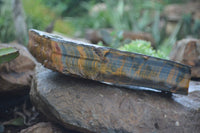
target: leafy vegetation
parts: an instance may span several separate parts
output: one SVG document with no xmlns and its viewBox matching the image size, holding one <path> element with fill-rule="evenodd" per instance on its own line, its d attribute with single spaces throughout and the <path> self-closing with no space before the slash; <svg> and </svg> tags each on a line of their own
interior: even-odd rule
<svg viewBox="0 0 200 133">
<path fill-rule="evenodd" d="M 161 40 L 160 34 L 159 34 L 162 29 L 160 31 L 159 25 L 160 17 L 160 13 L 164 6 L 164 4 L 160 2 L 156 1 L 144 1 L 146 0 L 139 1 L 133 0 L 135 1 L 129 0 L 116 0 L 118 1 L 105 0 L 103 4 L 96 6 L 96 10 L 94 9 L 94 5 L 90 5 L 90 3 L 84 6 L 88 9 L 89 15 L 85 15 L 84 17 L 76 17 L 72 18 L 72 22 L 73 20 L 75 25 L 80 24 L 80 26 L 84 25 L 84 27 L 85 28 L 91 28 L 95 29 L 104 28 L 111 28 L 118 32 L 119 31 L 130 30 L 136 32 L 140 32 L 140 31 L 152 33 L 156 39 L 157 43 Z M 82 27 L 77 27 L 79 28 L 77 29 L 84 28 Z"/>
<path fill-rule="evenodd" d="M 55 14 L 57 13 L 53 10 L 52 10 L 45 5 L 44 5 L 42 0 L 36 0 L 32 1 L 26 0 L 22 0 L 24 9 L 27 17 L 27 22 L 29 30 L 31 28 L 32 28 L 44 31 L 52 21 L 55 21 L 55 25 L 54 30 L 61 33 L 66 34 L 68 35 L 73 33 L 73 29 L 69 22 L 68 21 L 64 21 L 61 19 L 59 14 Z"/>
<path fill-rule="evenodd" d="M 179 32 L 177 36 L 179 38 L 183 38 L 187 35 L 191 35 L 190 36 L 192 35 L 193 37 L 200 38 L 200 19 L 197 19 L 193 20 L 192 15 L 193 14 L 187 14 L 183 15 L 181 20 L 180 20 L 182 24 L 181 25 L 180 31 Z"/>
<path fill-rule="evenodd" d="M 117 33 L 125 31 L 141 32 L 145 32 L 150 33 L 153 37 L 155 41 L 157 50 L 158 49 L 164 50 L 168 55 L 172 46 L 176 41 L 186 37 L 188 35 L 199 38 L 200 36 L 199 30 L 200 28 L 200 20 L 192 20 L 191 15 L 185 15 L 177 24 L 172 34 L 168 35 L 166 32 L 166 20 L 161 13 L 166 5 L 174 3 L 182 3 L 188 0 L 173 0 L 175 1 L 169 0 L 163 1 L 153 0 L 149 1 L 143 0 L 139 1 L 133 0 L 119 0 L 115 1 L 107 0 L 103 0 L 103 3 L 99 3 L 99 4 L 95 6 L 99 8 L 94 8 L 94 6 L 90 3 L 85 4 L 84 6 L 88 11 L 88 15 L 81 17 L 68 17 L 64 18 L 73 22 L 76 27 L 78 31 L 83 31 L 82 34 L 84 34 L 84 29 L 88 28 L 97 29 L 106 28 L 113 29 Z M 118 47 L 120 41 L 117 40 L 114 44 L 112 40 L 110 45 L 117 45 L 115 46 L 111 46 L 115 48 Z M 125 44 L 122 41 L 121 45 Z"/>
<path fill-rule="evenodd" d="M 49 7 L 50 8 L 54 10 L 57 14 L 61 15 L 61 17 L 71 16 L 72 17 L 77 16 L 81 16 L 87 13 L 87 9 L 83 6 L 87 3 L 89 3 L 93 5 L 96 3 L 100 2 L 102 0 L 42 0 L 42 4 L 43 3 Z"/>
<path fill-rule="evenodd" d="M 10 7 L 11 5 L 11 1 L 9 0 L 2 0 L 0 4 L 0 41 L 3 42 L 9 42 L 14 40 L 15 39 L 14 26 L 12 15 L 12 11 Z"/>
<path fill-rule="evenodd" d="M 32 29 L 32 27 L 36 29 L 45 30 L 45 29 L 51 22 L 55 16 L 55 14 L 45 6 L 41 4 L 41 0 L 36 0 L 32 1 L 28 0 L 22 0 L 24 7 L 23 5 L 26 14 L 27 20 L 28 24 L 27 22 L 29 28 L 31 27 Z"/>
<path fill-rule="evenodd" d="M 129 43 L 132 41 L 129 39 L 124 39 L 123 35 L 123 31 L 117 31 L 119 32 L 114 31 L 110 33 L 106 30 L 102 29 L 101 31 L 100 29 L 100 34 L 103 40 L 106 44 L 108 44 L 109 47 L 115 48 L 119 48 L 119 47 L 124 45 L 125 44 Z M 101 42 L 99 42 L 98 45 L 105 45 Z"/>
<path fill-rule="evenodd" d="M 19 55 L 19 51 L 11 47 L 7 48 L 4 48 L 0 49 L 0 64 L 7 62 L 8 62 L 14 59 Z"/>
<path fill-rule="evenodd" d="M 74 28 L 73 28 L 71 23 L 67 21 L 61 19 L 57 19 L 54 27 L 54 30 L 60 33 L 71 36 L 74 34 Z"/>
<path fill-rule="evenodd" d="M 103 30 L 100 32 L 105 35 L 103 36 L 105 43 L 109 44 L 109 47 L 125 51 L 137 53 L 143 54 L 160 58 L 167 59 L 168 59 L 167 54 L 158 50 L 153 49 L 152 45 L 151 47 L 151 42 L 150 42 L 143 40 L 134 40 L 124 39 L 122 35 L 124 33 L 122 32 L 113 32 L 110 34 L 107 32 Z M 99 46 L 103 46 L 105 45 L 101 42 L 99 42 L 98 44 Z M 105 33 L 102 33 L 103 32 Z"/>
<path fill-rule="evenodd" d="M 54 31 L 56 31 L 69 36 L 74 36 L 83 37 L 86 29 L 103 29 L 101 28 L 113 29 L 113 32 L 110 34 L 103 32 L 105 40 L 109 46 L 114 48 L 118 48 L 130 42 L 130 40 L 124 40 L 122 36 L 123 31 L 144 32 L 150 33 L 153 37 L 156 45 L 156 49 L 159 49 L 167 54 L 169 53 L 173 44 L 178 40 L 184 38 L 189 35 L 198 38 L 200 37 L 200 20 L 193 20 L 192 14 L 185 14 L 182 19 L 176 25 L 173 32 L 169 36 L 166 32 L 166 19 L 162 16 L 162 12 L 165 6 L 169 4 L 176 3 L 183 3 L 189 0 L 152 0 L 148 1 L 144 0 L 137 1 L 137 0 L 82 0 L 34 0 L 22 0 L 24 9 L 26 14 L 27 19 L 28 28 L 34 28 L 40 30 L 45 30 L 49 25 L 52 21 L 56 20 L 55 22 Z M 15 39 L 14 28 L 11 9 L 9 0 L 0 0 L 1 4 L 0 5 L 0 40 L 3 42 L 7 42 L 11 41 Z"/>
<path fill-rule="evenodd" d="M 134 40 L 136 41 L 131 41 L 131 43 L 127 44 L 126 44 L 118 49 L 120 50 L 132 52 L 143 54 L 156 57 L 166 59 L 168 59 L 166 55 L 162 52 L 158 50 L 157 51 L 155 50 L 151 47 L 151 43 L 143 40 Z"/>
</svg>

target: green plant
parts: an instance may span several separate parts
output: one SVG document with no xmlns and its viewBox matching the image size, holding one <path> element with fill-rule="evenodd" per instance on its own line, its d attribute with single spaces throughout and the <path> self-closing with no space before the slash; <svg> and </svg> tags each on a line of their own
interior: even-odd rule
<svg viewBox="0 0 200 133">
<path fill-rule="evenodd" d="M 54 31 L 56 31 L 63 34 L 68 35 L 73 35 L 74 33 L 74 28 L 70 22 L 65 20 L 59 19 L 57 19 L 54 27 Z"/>
<path fill-rule="evenodd" d="M 27 20 L 28 28 L 33 28 L 41 30 L 45 30 L 45 29 L 51 22 L 55 17 L 56 15 L 44 5 L 42 4 L 41 0 L 33 0 L 35 1 L 29 0 L 22 0 L 24 9 L 27 17 Z"/>
<path fill-rule="evenodd" d="M 193 14 L 186 14 L 184 15 L 183 15 L 181 20 L 179 21 L 181 21 L 181 25 L 179 33 L 177 34 L 177 38 L 180 39 L 181 39 L 187 36 L 192 36 L 198 38 L 200 38 L 200 19 L 194 19 L 192 15 Z"/>
<path fill-rule="evenodd" d="M 169 4 L 178 3 L 183 3 L 189 0 L 165 0 L 167 1 L 152 0 L 148 1 L 144 0 L 139 1 L 133 0 L 114 0 L 116 1 L 108 0 L 102 0 L 103 8 L 99 8 L 99 10 L 93 10 L 94 5 L 87 3 L 83 6 L 88 10 L 89 14 L 81 17 L 65 18 L 71 20 L 76 26 L 78 31 L 84 31 L 85 28 L 91 28 L 95 29 L 108 28 L 114 29 L 114 31 L 122 31 L 145 32 L 149 33 L 153 36 L 155 43 L 157 49 L 167 41 L 174 42 L 171 40 L 177 40 L 183 38 L 188 35 L 199 38 L 199 29 L 200 25 L 198 20 L 191 20 L 191 16 L 187 15 L 183 16 L 181 27 L 174 38 L 174 33 L 177 33 L 177 28 L 172 35 L 167 35 L 166 30 L 166 25 L 167 20 L 161 14 L 165 6 Z"/>
<path fill-rule="evenodd" d="M 9 42 L 14 40 L 15 39 L 14 26 L 12 15 L 12 8 L 10 8 L 11 4 L 11 1 L 9 0 L 2 0 L 0 6 L 0 41 L 3 42 Z"/>
<path fill-rule="evenodd" d="M 87 11 L 83 5 L 86 3 L 96 3 L 102 0 L 42 0 L 42 4 L 43 3 L 49 7 L 50 8 L 54 10 L 57 14 L 61 15 L 61 17 L 72 16 L 70 17 L 76 16 L 80 16 L 86 13 L 87 13 Z"/>
<path fill-rule="evenodd" d="M 54 30 L 63 34 L 65 34 L 70 35 L 74 33 L 73 27 L 70 23 L 69 21 L 65 21 L 62 19 L 61 18 L 59 13 L 45 5 L 44 4 L 43 0 L 36 0 L 32 1 L 26 0 L 22 0 L 24 9 L 27 17 L 27 22 L 29 30 L 31 28 L 32 28 L 40 30 L 45 30 L 51 22 L 55 20 Z"/>
<path fill-rule="evenodd" d="M 110 0 L 103 0 L 102 7 L 100 5 L 98 10 L 94 10 L 94 5 L 90 4 L 92 3 L 86 3 L 84 7 L 88 10 L 89 14 L 82 17 L 78 17 L 68 18 L 68 17 L 65 19 L 70 19 L 76 26 L 78 31 L 84 31 L 85 28 L 94 28 L 92 29 L 109 28 L 114 29 L 114 31 L 124 31 L 143 32 L 147 32 L 152 34 L 155 39 L 156 43 L 159 44 L 163 38 L 160 33 L 164 29 L 160 29 L 160 13 L 164 6 L 164 3 L 159 1 L 147 1 L 143 0 L 139 1 L 125 0 L 118 0 L 114 1 Z"/>
<path fill-rule="evenodd" d="M 99 35 L 100 33 L 100 37 L 101 36 L 103 41 L 107 44 L 107 46 L 112 48 L 116 48 L 116 49 L 124 45 L 125 44 L 129 43 L 132 41 L 129 39 L 124 39 L 123 35 L 123 31 L 113 31 L 110 33 L 109 31 L 102 29 L 101 28 Z M 98 45 L 102 45 L 104 43 L 100 42 L 99 41 Z"/>
<path fill-rule="evenodd" d="M 9 48 L 4 48 L 0 49 L 0 64 L 7 62 L 8 62 L 14 59 L 18 56 L 19 56 L 19 51 L 11 47 L 7 47 Z"/>
<path fill-rule="evenodd" d="M 178 34 L 180 31 L 182 25 L 182 21 L 179 21 L 175 28 L 173 32 L 170 36 L 165 38 L 165 40 L 163 40 L 162 45 L 161 45 L 157 48 L 160 49 L 160 50 L 165 52 L 166 55 L 169 55 L 173 45 L 174 45 L 178 38 L 177 39 Z"/>
<path fill-rule="evenodd" d="M 164 55 L 164 53 L 158 50 L 157 51 L 155 50 L 151 47 L 151 43 L 143 40 L 136 40 L 132 41 L 130 42 L 132 43 L 126 44 L 118 49 L 121 50 L 132 52 L 143 54 L 156 57 L 160 58 L 167 59 L 167 57 L 168 56 Z"/>
<path fill-rule="evenodd" d="M 121 50 L 132 52 L 144 54 L 152 56 L 162 58 L 167 59 L 169 58 L 165 55 L 168 55 L 168 50 L 164 52 L 162 52 L 159 50 L 156 51 L 156 50 L 152 48 L 151 44 L 152 43 L 144 40 L 134 40 L 124 39 L 123 36 L 123 32 L 121 31 L 117 32 L 113 32 L 109 33 L 109 32 L 105 30 L 101 30 L 100 34 L 103 39 L 104 43 L 105 41 L 107 45 L 108 44 L 109 47 Z M 171 38 L 171 41 L 175 42 L 174 37 L 176 35 L 175 32 Z M 103 46 L 105 45 L 101 42 L 97 42 L 99 43 L 96 45 Z M 167 45 L 166 46 L 170 47 L 173 45 Z"/>
<path fill-rule="evenodd" d="M 194 23 L 194 25 L 192 29 L 193 33 L 197 36 L 194 37 L 200 38 L 200 19 L 196 19 Z"/>
</svg>

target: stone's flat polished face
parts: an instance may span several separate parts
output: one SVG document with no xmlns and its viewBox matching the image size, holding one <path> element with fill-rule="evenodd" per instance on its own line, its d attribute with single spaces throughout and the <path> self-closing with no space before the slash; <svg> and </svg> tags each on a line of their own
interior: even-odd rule
<svg viewBox="0 0 200 133">
<path fill-rule="evenodd" d="M 59 72 L 66 74 L 70 74 L 84 78 L 104 82 L 106 82 L 118 85 L 131 86 L 131 85 L 138 86 L 153 88 L 161 91 L 165 91 L 182 94 L 187 94 L 188 90 L 191 72 L 190 67 L 182 64 L 171 61 L 140 54 L 122 51 L 109 48 L 105 47 L 102 47 L 77 41 L 70 40 L 59 36 L 35 30 L 29 30 L 29 50 L 36 58 L 40 62 L 46 67 Z"/>
</svg>

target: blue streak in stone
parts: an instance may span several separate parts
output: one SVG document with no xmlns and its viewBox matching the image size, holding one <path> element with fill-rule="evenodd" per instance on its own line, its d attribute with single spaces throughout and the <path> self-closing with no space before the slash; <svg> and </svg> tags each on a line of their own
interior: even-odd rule
<svg viewBox="0 0 200 133">
<path fill-rule="evenodd" d="M 61 44 L 60 47 L 63 54 L 64 52 L 67 56 L 67 52 L 65 47 L 64 44 Z M 62 61 L 64 65 L 65 68 L 66 66 L 66 56 L 62 56 Z"/>
</svg>

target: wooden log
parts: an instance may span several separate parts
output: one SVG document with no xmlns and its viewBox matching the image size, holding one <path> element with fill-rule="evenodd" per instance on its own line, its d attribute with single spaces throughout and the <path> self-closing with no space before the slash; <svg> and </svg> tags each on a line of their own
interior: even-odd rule
<svg viewBox="0 0 200 133">
<path fill-rule="evenodd" d="M 191 72 L 190 67 L 182 64 L 171 61 L 140 54 L 128 52 L 112 49 L 107 47 L 103 47 L 67 39 L 62 37 L 36 30 L 29 30 L 29 50 L 36 58 L 40 62 L 46 67 L 53 70 L 66 74 L 70 74 L 82 77 L 83 78 L 90 79 L 98 81 L 112 83 L 117 85 L 134 86 L 139 86 L 152 88 L 157 90 L 170 92 L 182 94 L 188 94 L 189 83 L 191 76 Z"/>
</svg>

